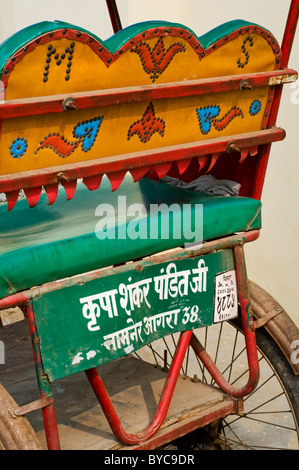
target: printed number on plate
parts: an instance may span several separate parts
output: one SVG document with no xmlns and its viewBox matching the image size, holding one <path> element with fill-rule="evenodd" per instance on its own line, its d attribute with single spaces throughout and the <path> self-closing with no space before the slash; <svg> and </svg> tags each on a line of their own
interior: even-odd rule
<svg viewBox="0 0 299 470">
<path fill-rule="evenodd" d="M 214 315 L 214 323 L 215 323 L 231 319 L 237 317 L 238 313 L 238 301 L 237 296 L 236 277 L 235 270 L 231 270 L 217 275 L 215 277 L 215 292 Z"/>
</svg>

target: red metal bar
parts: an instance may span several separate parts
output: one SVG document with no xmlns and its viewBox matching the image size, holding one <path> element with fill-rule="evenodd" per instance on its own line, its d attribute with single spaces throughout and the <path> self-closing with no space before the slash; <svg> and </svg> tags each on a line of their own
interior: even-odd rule
<svg viewBox="0 0 299 470">
<path fill-rule="evenodd" d="M 49 450 L 60 450 L 60 445 L 55 410 L 54 405 L 54 401 L 50 385 L 43 371 L 42 361 L 38 344 L 38 335 L 36 327 L 35 318 L 32 303 L 28 302 L 26 306 L 26 314 L 28 319 L 31 337 L 33 348 L 34 360 L 36 368 L 40 398 L 48 397 L 51 403 L 42 409 L 45 430 L 48 447 Z"/>
<path fill-rule="evenodd" d="M 230 384 L 223 376 L 195 335 L 193 333 L 190 343 L 194 350 L 209 372 L 219 387 L 225 392 L 236 398 L 244 397 L 252 392 L 258 384 L 259 378 L 259 364 L 258 360 L 255 336 L 254 323 L 250 311 L 249 297 L 247 283 L 243 246 L 239 245 L 233 248 L 235 262 L 237 283 L 238 295 L 244 332 L 249 370 L 249 377 L 247 383 L 243 387 L 239 388 Z"/>
<path fill-rule="evenodd" d="M 148 150 L 98 159 L 82 162 L 61 165 L 56 167 L 43 168 L 43 169 L 0 176 L 0 192 L 11 192 L 16 190 L 55 184 L 60 181 L 61 173 L 66 181 L 76 180 L 82 178 L 86 178 L 90 176 L 96 176 L 105 174 L 109 175 L 118 172 L 126 172 L 136 168 L 148 167 L 157 165 L 161 163 L 172 162 L 185 159 L 215 154 L 219 154 L 226 151 L 228 145 L 232 142 L 240 149 L 248 149 L 254 146 L 258 146 L 271 142 L 280 141 L 285 138 L 285 130 L 274 127 L 273 128 L 260 131 L 228 136 L 206 140 Z"/>
<path fill-rule="evenodd" d="M 118 10 L 115 0 L 106 0 L 107 5 L 111 21 L 113 27 L 114 33 L 116 33 L 122 29 L 122 27 Z"/>
<path fill-rule="evenodd" d="M 158 430 L 165 419 L 180 371 L 190 339 L 192 335 L 192 331 L 186 331 L 188 332 L 181 333 L 170 371 L 164 387 L 163 392 L 154 417 L 148 427 L 144 430 L 135 435 L 126 432 L 123 428 L 119 418 L 114 408 L 109 396 L 99 375 L 96 368 L 90 369 L 85 372 L 113 432 L 118 439 L 125 444 L 130 445 L 134 445 L 145 441 L 154 435 Z"/>
<path fill-rule="evenodd" d="M 257 350 L 255 333 L 254 320 L 251 312 L 249 292 L 248 284 L 245 261 L 244 250 L 242 245 L 237 245 L 233 247 L 234 260 L 236 268 L 236 276 L 238 296 L 240 305 L 243 328 L 245 338 L 249 369 L 249 375 L 248 384 L 244 388 L 241 396 L 249 394 L 256 386 L 259 380 L 259 363 L 257 354 Z"/>
<path fill-rule="evenodd" d="M 97 108 L 102 107 L 152 101 L 150 100 L 170 99 L 236 90 L 240 90 L 240 85 L 245 79 L 249 86 L 253 88 L 267 86 L 271 83 L 271 79 L 276 78 L 276 85 L 280 76 L 284 83 L 291 81 L 296 81 L 298 76 L 296 71 L 286 68 L 280 70 L 241 75 L 237 75 L 168 83 L 164 84 L 149 85 L 103 90 L 99 90 L 73 93 L 71 97 L 74 103 L 78 110 Z M 71 96 L 67 95 L 55 95 L 49 96 L 29 98 L 14 100 L 9 100 L 0 104 L 0 119 L 65 112 L 62 104 Z"/>
<path fill-rule="evenodd" d="M 152 437 L 158 430 L 165 419 L 170 402 L 184 357 L 189 343 L 210 373 L 216 382 L 223 391 L 237 398 L 243 397 L 251 393 L 257 385 L 259 380 L 259 365 L 255 338 L 254 323 L 250 311 L 245 263 L 243 249 L 243 245 L 236 245 L 233 249 L 236 269 L 238 296 L 241 309 L 241 313 L 244 331 L 249 369 L 249 378 L 247 384 L 240 388 L 235 387 L 227 382 L 198 340 L 192 331 L 181 333 L 180 339 L 174 359 L 155 415 L 151 423 L 146 429 L 135 435 L 127 433 L 123 428 L 118 416 L 96 368 L 86 371 L 86 374 L 95 393 L 111 428 L 116 437 L 125 444 L 130 445 L 136 445 L 146 441 Z"/>
<path fill-rule="evenodd" d="M 44 425 L 46 437 L 47 442 L 48 450 L 61 450 L 58 431 L 57 424 L 56 415 L 54 405 L 54 401 L 53 403 L 42 409 Z"/>
<path fill-rule="evenodd" d="M 299 0 L 292 0 L 290 7 L 285 29 L 281 50 L 282 52 L 281 68 L 287 67 L 291 52 L 299 17 Z M 253 186 L 252 197 L 256 199 L 261 199 L 262 192 L 270 154 L 271 144 L 265 145 L 259 157 L 259 161 L 257 166 L 255 180 Z M 275 126 L 277 119 L 283 87 L 280 85 L 275 88 L 275 92 L 271 109 L 269 116 L 268 127 Z"/>
<path fill-rule="evenodd" d="M 290 56 L 295 35 L 298 22 L 299 14 L 299 0 L 292 0 L 291 3 L 285 30 L 282 44 L 281 48 L 282 52 L 282 58 L 281 67 L 286 67 L 288 63 Z"/>
</svg>

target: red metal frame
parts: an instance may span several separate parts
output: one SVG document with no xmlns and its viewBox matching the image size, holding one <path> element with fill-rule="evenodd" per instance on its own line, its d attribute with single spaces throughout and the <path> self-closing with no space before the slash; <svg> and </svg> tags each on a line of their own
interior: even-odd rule
<svg viewBox="0 0 299 470">
<path fill-rule="evenodd" d="M 118 440 L 127 445 L 138 446 L 150 440 L 159 429 L 165 419 L 187 349 L 190 344 L 216 382 L 224 392 L 234 397 L 238 398 L 251 393 L 257 385 L 259 378 L 259 365 L 255 341 L 254 324 L 250 310 L 248 289 L 243 248 L 244 243 L 256 240 L 260 232 L 256 230 L 210 242 L 195 250 L 176 252 L 173 256 L 163 253 L 152 259 L 155 265 L 167 261 L 202 255 L 229 248 L 233 249 L 236 271 L 238 296 L 240 305 L 248 358 L 249 372 L 249 378 L 247 384 L 241 388 L 236 388 L 227 382 L 198 341 L 192 331 L 188 331 L 181 333 L 179 341 L 157 410 L 153 419 L 147 428 L 135 435 L 125 431 L 96 368 L 85 371 L 87 377 L 101 406 L 111 428 Z M 60 446 L 53 396 L 48 378 L 43 369 L 42 360 L 39 348 L 39 340 L 32 303 L 32 298 L 39 296 L 43 293 L 61 289 L 65 286 L 82 281 L 86 281 L 110 274 L 105 270 L 99 270 L 92 273 L 61 281 L 51 283 L 9 296 L 0 300 L 0 309 L 18 305 L 24 306 L 25 313 L 28 317 L 39 389 L 41 399 L 48 398 L 45 405 L 41 407 L 43 412 L 44 426 L 49 450 L 58 450 Z M 125 265 L 113 269 L 118 272 L 125 270 Z M 194 422 L 189 425 L 194 427 Z M 138 262 L 134 262 L 134 268 Z M 229 410 L 232 411 L 232 403 Z"/>
<path fill-rule="evenodd" d="M 42 408 L 43 417 L 46 437 L 49 450 L 60 450 L 60 444 L 55 410 L 54 405 L 54 400 L 49 382 L 43 371 L 42 360 L 39 348 L 38 349 L 39 340 L 36 328 L 34 313 L 31 300 L 25 305 L 25 312 L 28 319 L 33 349 L 34 360 L 36 368 L 37 378 L 39 388 L 40 398 L 44 398 L 46 397 L 50 399 L 48 404 Z"/>
<path fill-rule="evenodd" d="M 120 442 L 129 445 L 134 445 L 145 441 L 152 437 L 158 430 L 162 424 L 166 416 L 175 387 L 185 355 L 188 346 L 192 335 L 192 331 L 186 331 L 181 334 L 174 356 L 170 371 L 165 384 L 164 388 L 155 416 L 147 428 L 135 435 L 127 433 L 124 429 L 117 414 L 96 368 L 90 369 L 85 372 L 113 432 Z"/>
<path fill-rule="evenodd" d="M 116 33 L 122 29 L 122 27 L 118 10 L 115 0 L 106 0 L 107 5 L 111 21 L 113 28 L 114 33 Z"/>
<path fill-rule="evenodd" d="M 229 76 L 178 82 L 167 84 L 162 84 L 139 86 L 124 88 L 73 93 L 71 98 L 77 110 L 103 107 L 117 105 L 145 102 L 154 100 L 178 98 L 201 95 L 211 93 L 217 93 L 242 89 L 242 84 L 246 84 L 243 89 L 267 86 L 272 79 L 277 87 L 280 82 L 287 83 L 290 78 L 293 82 L 297 77 L 297 71 L 286 68 L 279 70 L 249 74 Z M 33 115 L 38 115 L 65 112 L 63 105 L 68 98 L 68 95 L 56 95 L 36 98 L 32 98 L 13 100 L 9 100 L 0 105 L 0 113 L 1 119 L 5 119 Z"/>
<path fill-rule="evenodd" d="M 19 193 L 19 189 L 36 188 L 37 192 L 44 186 L 47 193 L 47 186 L 60 183 L 67 188 L 67 186 L 81 177 L 88 187 L 90 181 L 86 178 L 93 177 L 100 179 L 103 174 L 107 174 L 115 190 L 121 183 L 127 171 L 131 172 L 136 181 L 142 177 L 153 167 L 161 179 L 169 171 L 169 165 L 162 176 L 159 171 L 159 166 L 196 157 L 206 157 L 214 154 L 218 155 L 222 152 L 229 151 L 230 143 L 234 142 L 236 149 L 248 149 L 271 142 L 280 141 L 285 138 L 285 130 L 275 127 L 257 132 L 252 132 L 223 137 L 160 148 L 103 158 L 75 164 L 67 164 L 54 167 L 45 168 L 39 171 L 20 172 L 12 175 L 5 175 L 0 178 L 1 183 L 0 190 L 9 193 L 17 190 L 16 196 L 15 203 Z M 145 168 L 146 171 L 140 172 L 140 168 Z M 38 202 L 40 191 L 38 197 L 34 202 Z"/>
<path fill-rule="evenodd" d="M 250 74 L 242 76 L 233 76 L 169 84 L 108 90 L 73 94 L 74 106 L 78 109 L 83 109 L 152 100 L 219 92 L 246 87 L 254 87 L 272 84 L 270 91 L 270 98 L 262 125 L 263 130 L 254 134 L 231 136 L 235 149 L 241 149 L 241 164 L 248 153 L 252 155 L 258 154 L 258 159 L 252 162 L 252 179 L 244 195 L 260 199 L 272 141 L 282 140 L 284 132 L 274 127 L 281 95 L 282 83 L 286 83 L 292 75 L 293 81 L 297 76 L 296 72 L 287 68 L 287 64 L 294 37 L 298 16 L 299 0 L 292 0 L 281 52 L 275 40 L 271 37 L 270 44 L 278 54 L 278 62 L 280 69 L 269 73 Z M 41 171 L 24 172 L 0 177 L 0 191 L 6 193 L 9 211 L 13 208 L 17 200 L 20 189 L 24 189 L 30 206 L 36 205 L 40 197 L 42 185 L 44 186 L 51 204 L 56 200 L 58 183 L 62 183 L 66 190 L 68 199 L 72 198 L 76 189 L 76 180 L 82 177 L 87 187 L 92 190 L 98 188 L 103 174 L 107 173 L 114 191 L 121 183 L 126 171 L 130 170 L 135 182 L 150 171 L 154 171 L 159 179 L 169 172 L 172 161 L 177 163 L 179 174 L 183 173 L 193 157 L 200 157 L 197 173 L 201 170 L 209 157 L 211 164 L 206 172 L 217 162 L 219 154 L 226 151 L 229 143 L 227 139 L 213 139 L 209 142 L 193 143 L 182 146 L 165 148 L 164 152 L 159 150 L 111 157 L 79 163 L 75 166 L 66 164 L 58 167 L 46 168 Z M 64 94 L 51 97 L 45 97 L 5 101 L 0 106 L 0 119 L 65 111 L 64 103 L 70 98 Z M 115 0 L 106 0 L 114 31 L 122 29 Z M 11 70 L 23 54 L 19 53 L 7 66 L 7 70 Z M 158 28 L 158 34 L 168 34 L 164 28 Z M 28 50 L 37 46 L 34 41 L 28 45 Z M 108 52 L 103 51 L 103 58 L 108 60 Z M 111 61 L 118 59 L 117 55 L 109 57 Z M 265 34 L 265 38 L 269 40 L 265 32 L 261 29 L 260 34 Z M 5 75 L 5 80 L 9 78 L 9 73 Z M 208 48 L 204 54 L 210 53 Z M 71 30 L 67 34 L 74 34 Z M 198 41 L 194 38 L 189 41 Z"/>
<path fill-rule="evenodd" d="M 281 48 L 282 53 L 281 68 L 287 67 L 291 52 L 299 17 L 299 0 L 292 0 L 290 6 L 287 20 L 285 28 L 283 40 Z M 260 156 L 256 171 L 256 175 L 252 192 L 252 198 L 261 199 L 262 192 L 270 154 L 271 144 L 269 144 L 264 146 Z M 275 92 L 269 118 L 268 126 L 275 126 L 277 118 L 283 89 L 282 85 L 280 85 L 275 88 Z"/>
<path fill-rule="evenodd" d="M 192 330 L 181 333 L 178 345 L 174 355 L 170 371 L 155 415 L 151 423 L 146 429 L 135 435 L 127 433 L 123 427 L 102 381 L 98 373 L 96 367 L 85 371 L 87 376 L 106 417 L 113 432 L 120 442 L 129 445 L 134 445 L 142 443 L 149 439 L 158 431 L 166 416 L 188 345 L 190 344 L 195 352 L 219 387 L 226 393 L 236 398 L 241 398 L 251 393 L 257 385 L 259 380 L 259 364 L 256 345 L 254 323 L 250 310 L 249 294 L 248 290 L 244 256 L 243 251 L 243 247 L 241 244 L 233 247 L 234 256 L 237 281 L 237 288 L 247 352 L 249 371 L 249 378 L 246 385 L 241 388 L 238 388 L 228 383 L 200 343 L 194 334 Z"/>
<path fill-rule="evenodd" d="M 244 333 L 249 370 L 249 377 L 247 383 L 242 388 L 238 388 L 228 383 L 216 366 L 204 348 L 193 333 L 190 344 L 219 387 L 228 394 L 236 398 L 244 397 L 252 392 L 258 384 L 259 378 L 259 365 L 256 346 L 254 322 L 250 312 L 250 307 L 244 256 L 242 246 L 238 245 L 233 248 L 236 270 L 238 296 L 240 305 L 241 315 Z"/>
<path fill-rule="evenodd" d="M 299 0 L 291 0 L 281 48 L 282 55 L 282 59 L 280 63 L 280 69 L 283 69 L 287 67 L 291 52 L 299 17 Z M 271 147 L 271 142 L 266 145 L 264 145 L 259 157 L 252 189 L 251 193 L 251 197 L 258 199 L 262 199 L 261 198 Z M 282 85 L 280 85 L 275 88 L 275 92 L 268 123 L 268 127 L 274 126 L 276 122 L 280 104 L 282 92 Z M 119 17 L 117 6 L 115 0 L 106 0 L 110 15 L 112 24 L 116 24 Z M 120 23 L 115 31 L 122 29 Z"/>
</svg>

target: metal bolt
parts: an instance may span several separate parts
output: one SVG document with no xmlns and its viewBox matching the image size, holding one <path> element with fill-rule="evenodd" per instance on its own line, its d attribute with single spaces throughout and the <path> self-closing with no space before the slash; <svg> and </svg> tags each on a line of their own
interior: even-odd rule
<svg viewBox="0 0 299 470">
<path fill-rule="evenodd" d="M 19 409 L 15 409 L 17 410 L 13 410 L 10 412 L 13 419 L 15 419 L 21 416 L 21 415 L 19 411 Z"/>
<path fill-rule="evenodd" d="M 167 363 L 167 351 L 165 348 L 164 353 L 164 364 L 162 369 L 163 371 L 167 371 L 168 370 Z"/>
<path fill-rule="evenodd" d="M 57 180 L 59 183 L 68 182 L 69 180 L 65 175 L 63 172 L 59 172 L 56 177 L 57 177 Z"/>
<path fill-rule="evenodd" d="M 247 89 L 251 90 L 253 88 L 249 83 L 247 79 L 243 79 L 240 81 L 239 88 L 241 90 L 247 90 Z"/>
<path fill-rule="evenodd" d="M 75 103 L 75 100 L 71 97 L 69 97 L 65 99 L 62 104 L 62 107 L 64 111 L 78 110 L 78 108 Z"/>
<path fill-rule="evenodd" d="M 226 147 L 226 151 L 227 153 L 236 152 L 241 153 L 241 149 L 238 147 L 237 146 L 235 142 L 232 141 L 228 143 Z"/>
</svg>

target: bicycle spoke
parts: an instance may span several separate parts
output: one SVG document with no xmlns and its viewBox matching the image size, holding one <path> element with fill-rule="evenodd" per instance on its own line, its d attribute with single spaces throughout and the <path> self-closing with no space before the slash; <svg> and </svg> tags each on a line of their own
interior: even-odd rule
<svg viewBox="0 0 299 470">
<path fill-rule="evenodd" d="M 216 352 L 214 360 L 215 364 L 217 363 L 218 355 L 219 352 L 221 339 L 222 335 L 223 327 L 223 323 L 221 323 L 220 330 L 219 334 L 218 335 L 217 345 L 216 348 Z"/>
<path fill-rule="evenodd" d="M 223 419 L 223 422 L 226 424 L 222 427 L 228 427 L 237 440 L 237 441 L 234 442 L 238 444 L 238 445 L 242 445 L 242 447 L 248 450 L 250 450 L 250 448 L 244 443 L 241 440 L 232 428 L 230 424 L 230 423 L 227 422 L 226 419 Z M 227 440 L 227 437 L 226 438 Z"/>
<path fill-rule="evenodd" d="M 194 445 L 194 439 L 187 444 L 189 448 L 212 449 L 229 448 L 237 450 L 241 449 L 248 450 L 278 450 L 274 442 L 281 446 L 281 442 L 285 442 L 288 449 L 289 441 L 292 448 L 296 447 L 298 431 L 291 406 L 282 384 L 271 363 L 259 349 L 258 357 L 261 373 L 261 381 L 254 391 L 243 399 L 244 411 L 241 415 L 230 415 L 222 420 L 222 425 L 220 433 L 215 435 L 215 428 L 207 426 L 207 431 L 204 427 L 196 437 Z M 245 341 L 242 332 L 237 328 L 227 323 L 202 328 L 194 332 L 222 374 L 233 385 L 241 386 L 249 372 Z M 214 385 L 214 380 L 189 344 L 182 366 L 182 373 L 190 378 L 197 377 L 203 384 Z M 153 343 L 150 347 L 156 363 L 163 367 L 163 352 L 167 351 L 169 359 L 173 357 L 177 344 L 177 335 L 170 335 L 165 339 L 159 341 L 160 346 L 156 348 Z M 259 440 L 257 430 L 265 430 L 261 436 L 265 441 Z M 279 440 L 281 432 L 284 437 Z"/>
<path fill-rule="evenodd" d="M 264 387 L 271 379 L 275 377 L 275 376 L 273 373 L 272 376 L 269 377 L 262 383 L 248 396 L 244 398 L 244 402 L 252 397 L 253 395 L 258 393 L 262 387 Z"/>
<path fill-rule="evenodd" d="M 248 416 L 248 414 L 247 414 L 243 416 L 245 418 L 254 421 L 271 426 L 278 428 L 286 429 L 292 431 L 296 431 L 296 429 L 291 427 L 282 425 L 278 423 L 275 423 L 267 421 L 260 419 L 253 418 L 252 416 Z M 271 412 L 267 412 L 267 414 L 271 414 Z M 290 411 L 287 413 L 291 413 Z"/>
<path fill-rule="evenodd" d="M 157 355 L 160 359 L 163 359 L 161 355 L 157 353 L 157 352 L 152 346 L 152 344 L 148 344 L 148 346 L 152 353 L 156 364 L 159 365 L 159 363 L 157 359 Z"/>
<path fill-rule="evenodd" d="M 280 394 L 274 397 L 273 397 L 248 411 L 241 414 L 243 415 L 239 416 L 236 416 L 235 419 L 230 423 L 234 423 L 238 421 L 243 418 L 244 418 L 248 415 L 253 413 L 254 412 L 258 409 L 262 407 L 276 399 L 283 395 L 283 392 L 280 393 Z M 266 413 L 265 411 L 264 413 Z"/>
</svg>

